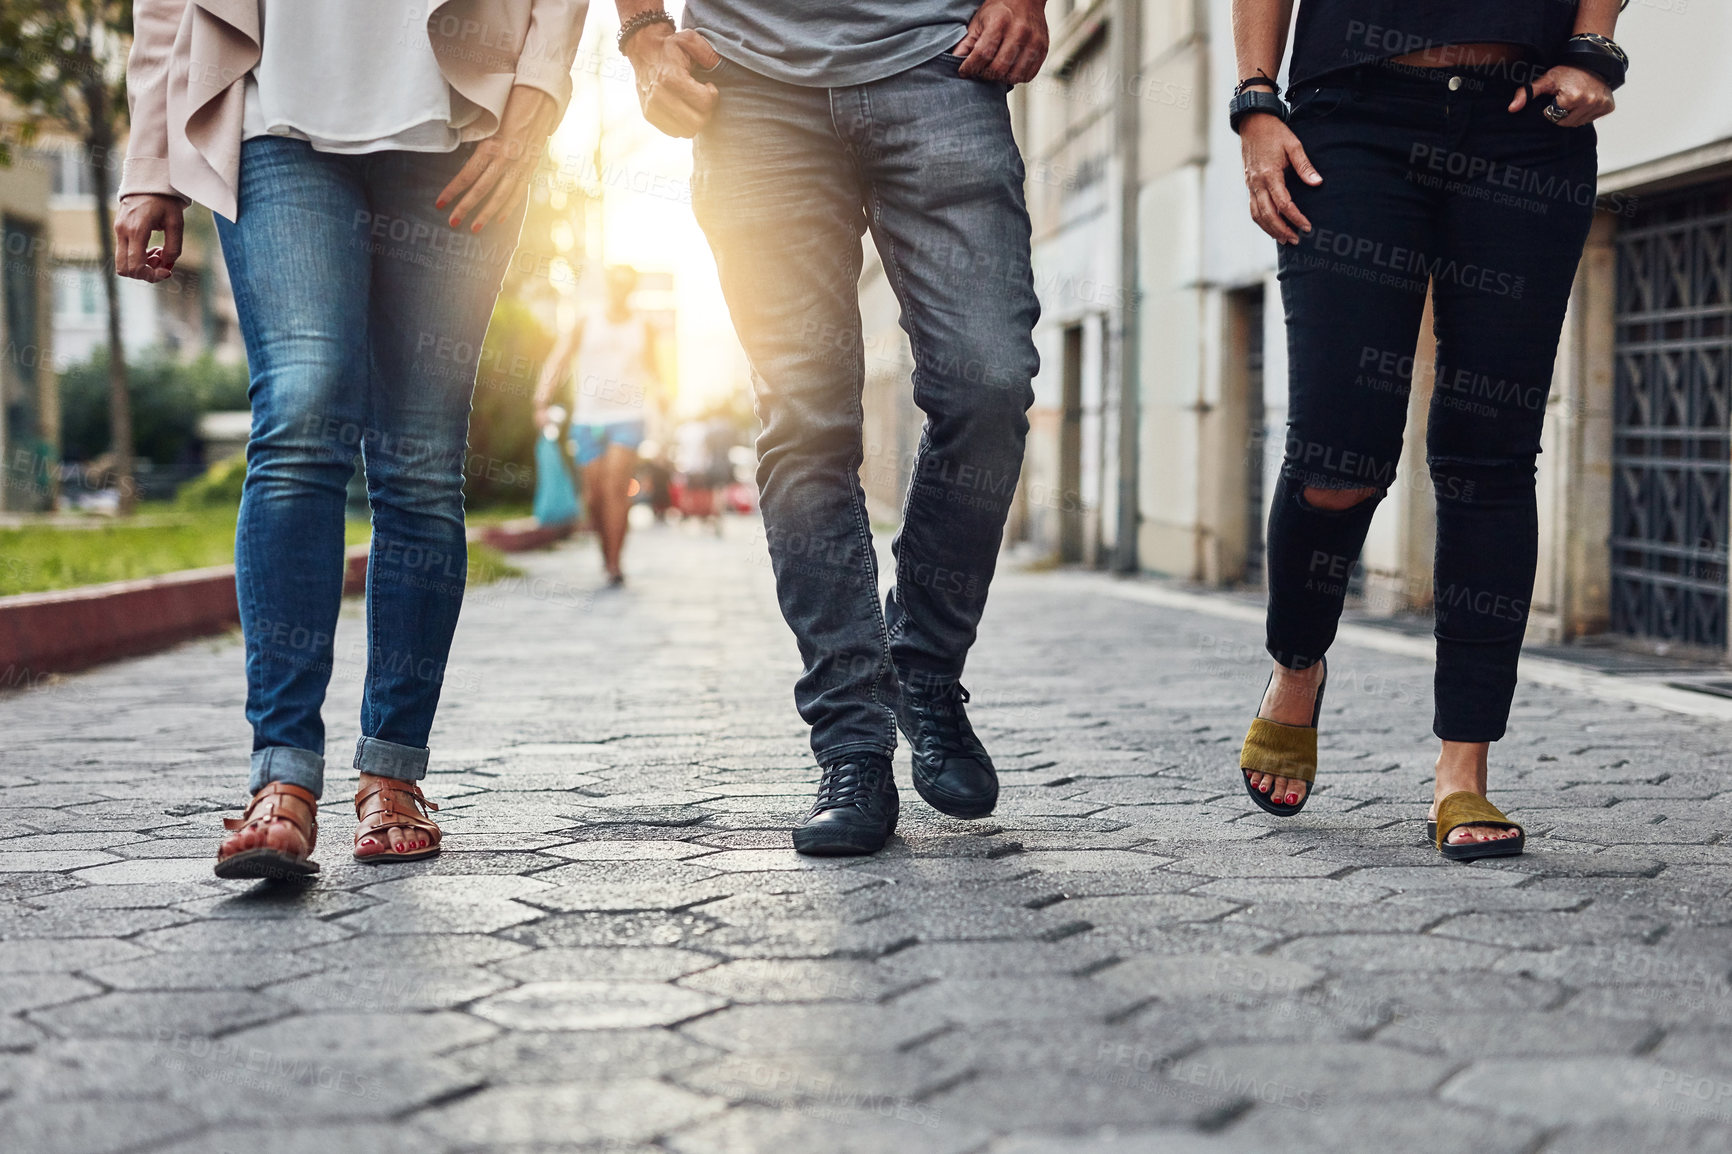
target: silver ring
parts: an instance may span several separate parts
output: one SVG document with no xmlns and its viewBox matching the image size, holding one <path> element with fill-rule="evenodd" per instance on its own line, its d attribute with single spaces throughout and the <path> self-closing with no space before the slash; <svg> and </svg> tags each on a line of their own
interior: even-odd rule
<svg viewBox="0 0 1732 1154">
<path fill-rule="evenodd" d="M 1563 108 L 1554 101 L 1543 109 L 1543 115 L 1554 124 L 1560 123 L 1570 115 L 1570 110 Z"/>
</svg>

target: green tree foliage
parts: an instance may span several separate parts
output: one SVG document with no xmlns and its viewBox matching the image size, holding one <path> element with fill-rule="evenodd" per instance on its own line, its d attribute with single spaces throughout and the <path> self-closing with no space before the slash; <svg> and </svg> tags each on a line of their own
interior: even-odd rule
<svg viewBox="0 0 1732 1154">
<path fill-rule="evenodd" d="M 540 434 L 533 424 L 533 395 L 554 340 L 525 304 L 511 296 L 502 296 L 496 304 L 482 351 L 471 418 L 465 492 L 471 509 L 491 504 L 526 504 L 533 498 L 535 438 Z"/>
<path fill-rule="evenodd" d="M 204 412 L 248 409 L 246 365 L 225 365 L 207 354 L 189 362 L 178 362 L 159 354 L 130 366 L 129 389 L 137 456 L 162 465 L 183 464 L 198 460 L 197 420 Z M 99 350 L 90 361 L 68 367 L 61 375 L 62 454 L 69 461 L 88 461 L 108 450 L 111 441 L 107 351 Z"/>
</svg>

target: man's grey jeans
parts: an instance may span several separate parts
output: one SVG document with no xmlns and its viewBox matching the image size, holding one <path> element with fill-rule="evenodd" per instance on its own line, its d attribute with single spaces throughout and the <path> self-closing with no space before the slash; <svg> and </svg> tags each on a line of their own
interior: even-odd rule
<svg viewBox="0 0 1732 1154">
<path fill-rule="evenodd" d="M 1040 312 L 1032 281 L 1023 163 L 1012 132 L 1005 85 L 960 77 L 958 57 L 945 55 L 872 84 L 830 89 L 774 82 L 728 60 L 699 76 L 721 90 L 717 110 L 696 141 L 692 195 L 695 212 L 712 246 L 733 322 L 751 363 L 763 432 L 758 442 L 761 505 L 781 609 L 798 642 L 804 665 L 795 699 L 822 764 L 849 753 L 894 751 L 893 711 L 901 682 L 942 684 L 960 677 L 980 619 L 1021 465 L 1038 357 L 1030 334 Z M 900 372 L 898 349 L 865 348 L 857 294 L 862 267 L 861 235 L 871 230 L 914 353 L 913 398 L 927 418 L 913 461 L 863 450 L 861 397 L 866 373 Z M 903 525 L 894 542 L 895 586 L 881 606 L 860 470 L 912 470 Z"/>
</svg>

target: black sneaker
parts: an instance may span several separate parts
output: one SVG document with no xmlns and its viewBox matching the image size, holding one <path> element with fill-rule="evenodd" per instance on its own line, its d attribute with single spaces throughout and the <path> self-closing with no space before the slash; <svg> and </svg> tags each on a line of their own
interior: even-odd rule
<svg viewBox="0 0 1732 1154">
<path fill-rule="evenodd" d="M 895 829 L 899 813 L 899 800 L 889 759 L 881 755 L 859 754 L 822 768 L 817 798 L 808 817 L 792 832 L 793 842 L 798 853 L 817 856 L 849 856 L 874 854 L 882 848 Z"/>
<path fill-rule="evenodd" d="M 962 819 L 976 819 L 993 813 L 1000 788 L 995 768 L 968 721 L 963 705 L 970 699 L 967 691 L 955 681 L 918 689 L 904 681 L 897 716 L 898 727 L 909 743 L 913 763 L 912 780 L 919 795 L 939 812 Z"/>
</svg>

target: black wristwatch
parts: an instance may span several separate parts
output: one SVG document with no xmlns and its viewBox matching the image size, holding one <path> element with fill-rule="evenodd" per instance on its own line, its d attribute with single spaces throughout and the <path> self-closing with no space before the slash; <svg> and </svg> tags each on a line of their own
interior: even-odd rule
<svg viewBox="0 0 1732 1154">
<path fill-rule="evenodd" d="M 1560 52 L 1556 63 L 1582 69 L 1600 77 L 1612 89 L 1617 89 L 1625 83 L 1629 60 L 1624 50 L 1611 39 L 1597 34 L 1584 33 L 1571 36 Z"/>
<path fill-rule="evenodd" d="M 1242 121 L 1248 116 L 1259 113 L 1271 114 L 1286 122 L 1288 118 L 1287 105 L 1273 92 L 1259 88 L 1251 88 L 1243 91 L 1233 97 L 1229 104 L 1229 125 L 1234 133 L 1238 134 Z"/>
</svg>

